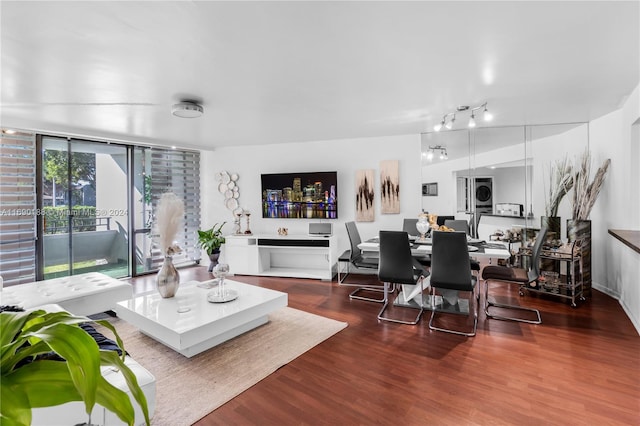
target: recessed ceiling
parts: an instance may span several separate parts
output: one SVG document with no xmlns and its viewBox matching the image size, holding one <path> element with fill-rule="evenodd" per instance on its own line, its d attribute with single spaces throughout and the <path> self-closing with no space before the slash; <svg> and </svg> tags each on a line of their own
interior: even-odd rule
<svg viewBox="0 0 640 426">
<path fill-rule="evenodd" d="M 616 109 L 640 82 L 640 10 L 638 1 L 502 2 L 303 2 L 146 2 L 0 2 L 1 32 L 2 125 L 50 132 L 206 149 L 228 146 L 412 134 L 429 131 L 445 114 L 460 105 L 476 105 L 488 101 L 496 125 L 542 124 L 590 121 Z M 170 115 L 172 105 L 185 99 L 200 103 L 206 111 L 202 117 L 187 120 Z"/>
</svg>

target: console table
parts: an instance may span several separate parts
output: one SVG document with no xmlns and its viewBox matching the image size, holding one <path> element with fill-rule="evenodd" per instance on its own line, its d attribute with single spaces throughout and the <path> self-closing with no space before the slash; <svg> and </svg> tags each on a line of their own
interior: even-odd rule
<svg viewBox="0 0 640 426">
<path fill-rule="evenodd" d="M 233 235 L 225 236 L 224 255 L 226 263 L 230 265 L 230 273 L 242 275 L 276 276 L 318 279 L 330 281 L 336 273 L 337 251 L 337 236 L 329 236 L 290 235 L 284 236 L 263 234 L 265 235 Z"/>
</svg>

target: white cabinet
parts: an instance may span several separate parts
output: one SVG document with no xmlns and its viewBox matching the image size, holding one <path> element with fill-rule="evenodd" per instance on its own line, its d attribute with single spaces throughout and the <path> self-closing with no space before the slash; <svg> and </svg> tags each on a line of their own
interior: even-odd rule
<svg viewBox="0 0 640 426">
<path fill-rule="evenodd" d="M 234 274 L 249 275 L 292 277 L 331 280 L 336 273 L 337 251 L 337 237 L 333 236 L 328 237 L 318 236 L 296 235 L 283 236 L 273 235 L 231 235 L 226 237 L 224 258 L 230 267 L 230 272 Z"/>
</svg>

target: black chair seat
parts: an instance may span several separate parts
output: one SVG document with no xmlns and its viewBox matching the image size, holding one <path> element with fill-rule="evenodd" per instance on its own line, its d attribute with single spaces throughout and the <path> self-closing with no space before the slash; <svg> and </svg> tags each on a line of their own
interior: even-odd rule
<svg viewBox="0 0 640 426">
<path fill-rule="evenodd" d="M 532 252 L 531 268 L 528 270 L 521 268 L 515 268 L 504 266 L 489 266 L 485 267 L 482 273 L 482 278 L 485 282 L 485 313 L 488 318 L 521 322 L 533 324 L 541 324 L 542 321 L 539 310 L 505 303 L 498 303 L 489 299 L 489 283 L 494 282 L 519 285 L 520 289 L 533 282 L 538 280 L 539 276 L 539 260 L 542 247 L 547 232 L 547 228 L 543 226 L 538 232 Z M 491 307 L 517 311 L 529 312 L 536 317 L 533 319 L 525 318 L 518 316 L 509 316 L 493 313 Z"/>
<path fill-rule="evenodd" d="M 470 260 L 470 266 L 471 270 L 476 271 L 480 271 L 480 264 L 477 260 L 471 259 Z"/>
<path fill-rule="evenodd" d="M 368 258 L 360 256 L 358 256 L 352 260 L 352 264 L 357 267 L 360 268 L 368 268 L 375 269 L 378 267 L 378 263 L 379 263 L 377 258 Z"/>
<path fill-rule="evenodd" d="M 529 277 L 527 271 L 521 268 L 513 268 L 501 266 L 486 266 L 482 273 L 482 279 L 487 280 L 492 280 L 509 281 L 521 283 L 529 283 Z"/>
<path fill-rule="evenodd" d="M 431 257 L 427 255 L 428 256 L 417 256 L 413 258 L 420 264 L 420 265 L 424 267 L 429 268 L 431 267 Z"/>
<path fill-rule="evenodd" d="M 338 261 L 341 262 L 350 262 L 351 258 L 351 252 L 350 250 L 346 250 L 339 256 Z"/>
</svg>

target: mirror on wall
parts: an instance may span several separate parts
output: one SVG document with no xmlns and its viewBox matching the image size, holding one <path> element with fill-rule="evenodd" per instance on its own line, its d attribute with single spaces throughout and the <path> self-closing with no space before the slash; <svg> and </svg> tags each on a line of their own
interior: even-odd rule
<svg viewBox="0 0 640 426">
<path fill-rule="evenodd" d="M 486 239 L 497 228 L 513 225 L 536 229 L 540 227 L 540 217 L 545 215 L 545 198 L 549 185 L 549 171 L 550 165 L 566 156 L 571 160 L 580 155 L 588 144 L 588 125 L 584 123 L 520 126 L 469 129 L 425 133 L 421 135 L 421 159 L 423 188 L 436 185 L 437 193 L 423 193 L 421 206 L 423 211 L 440 215 L 452 215 L 459 219 L 468 220 L 474 235 Z M 559 210 L 560 217 L 569 218 L 570 212 L 569 198 L 565 197 Z"/>
</svg>

